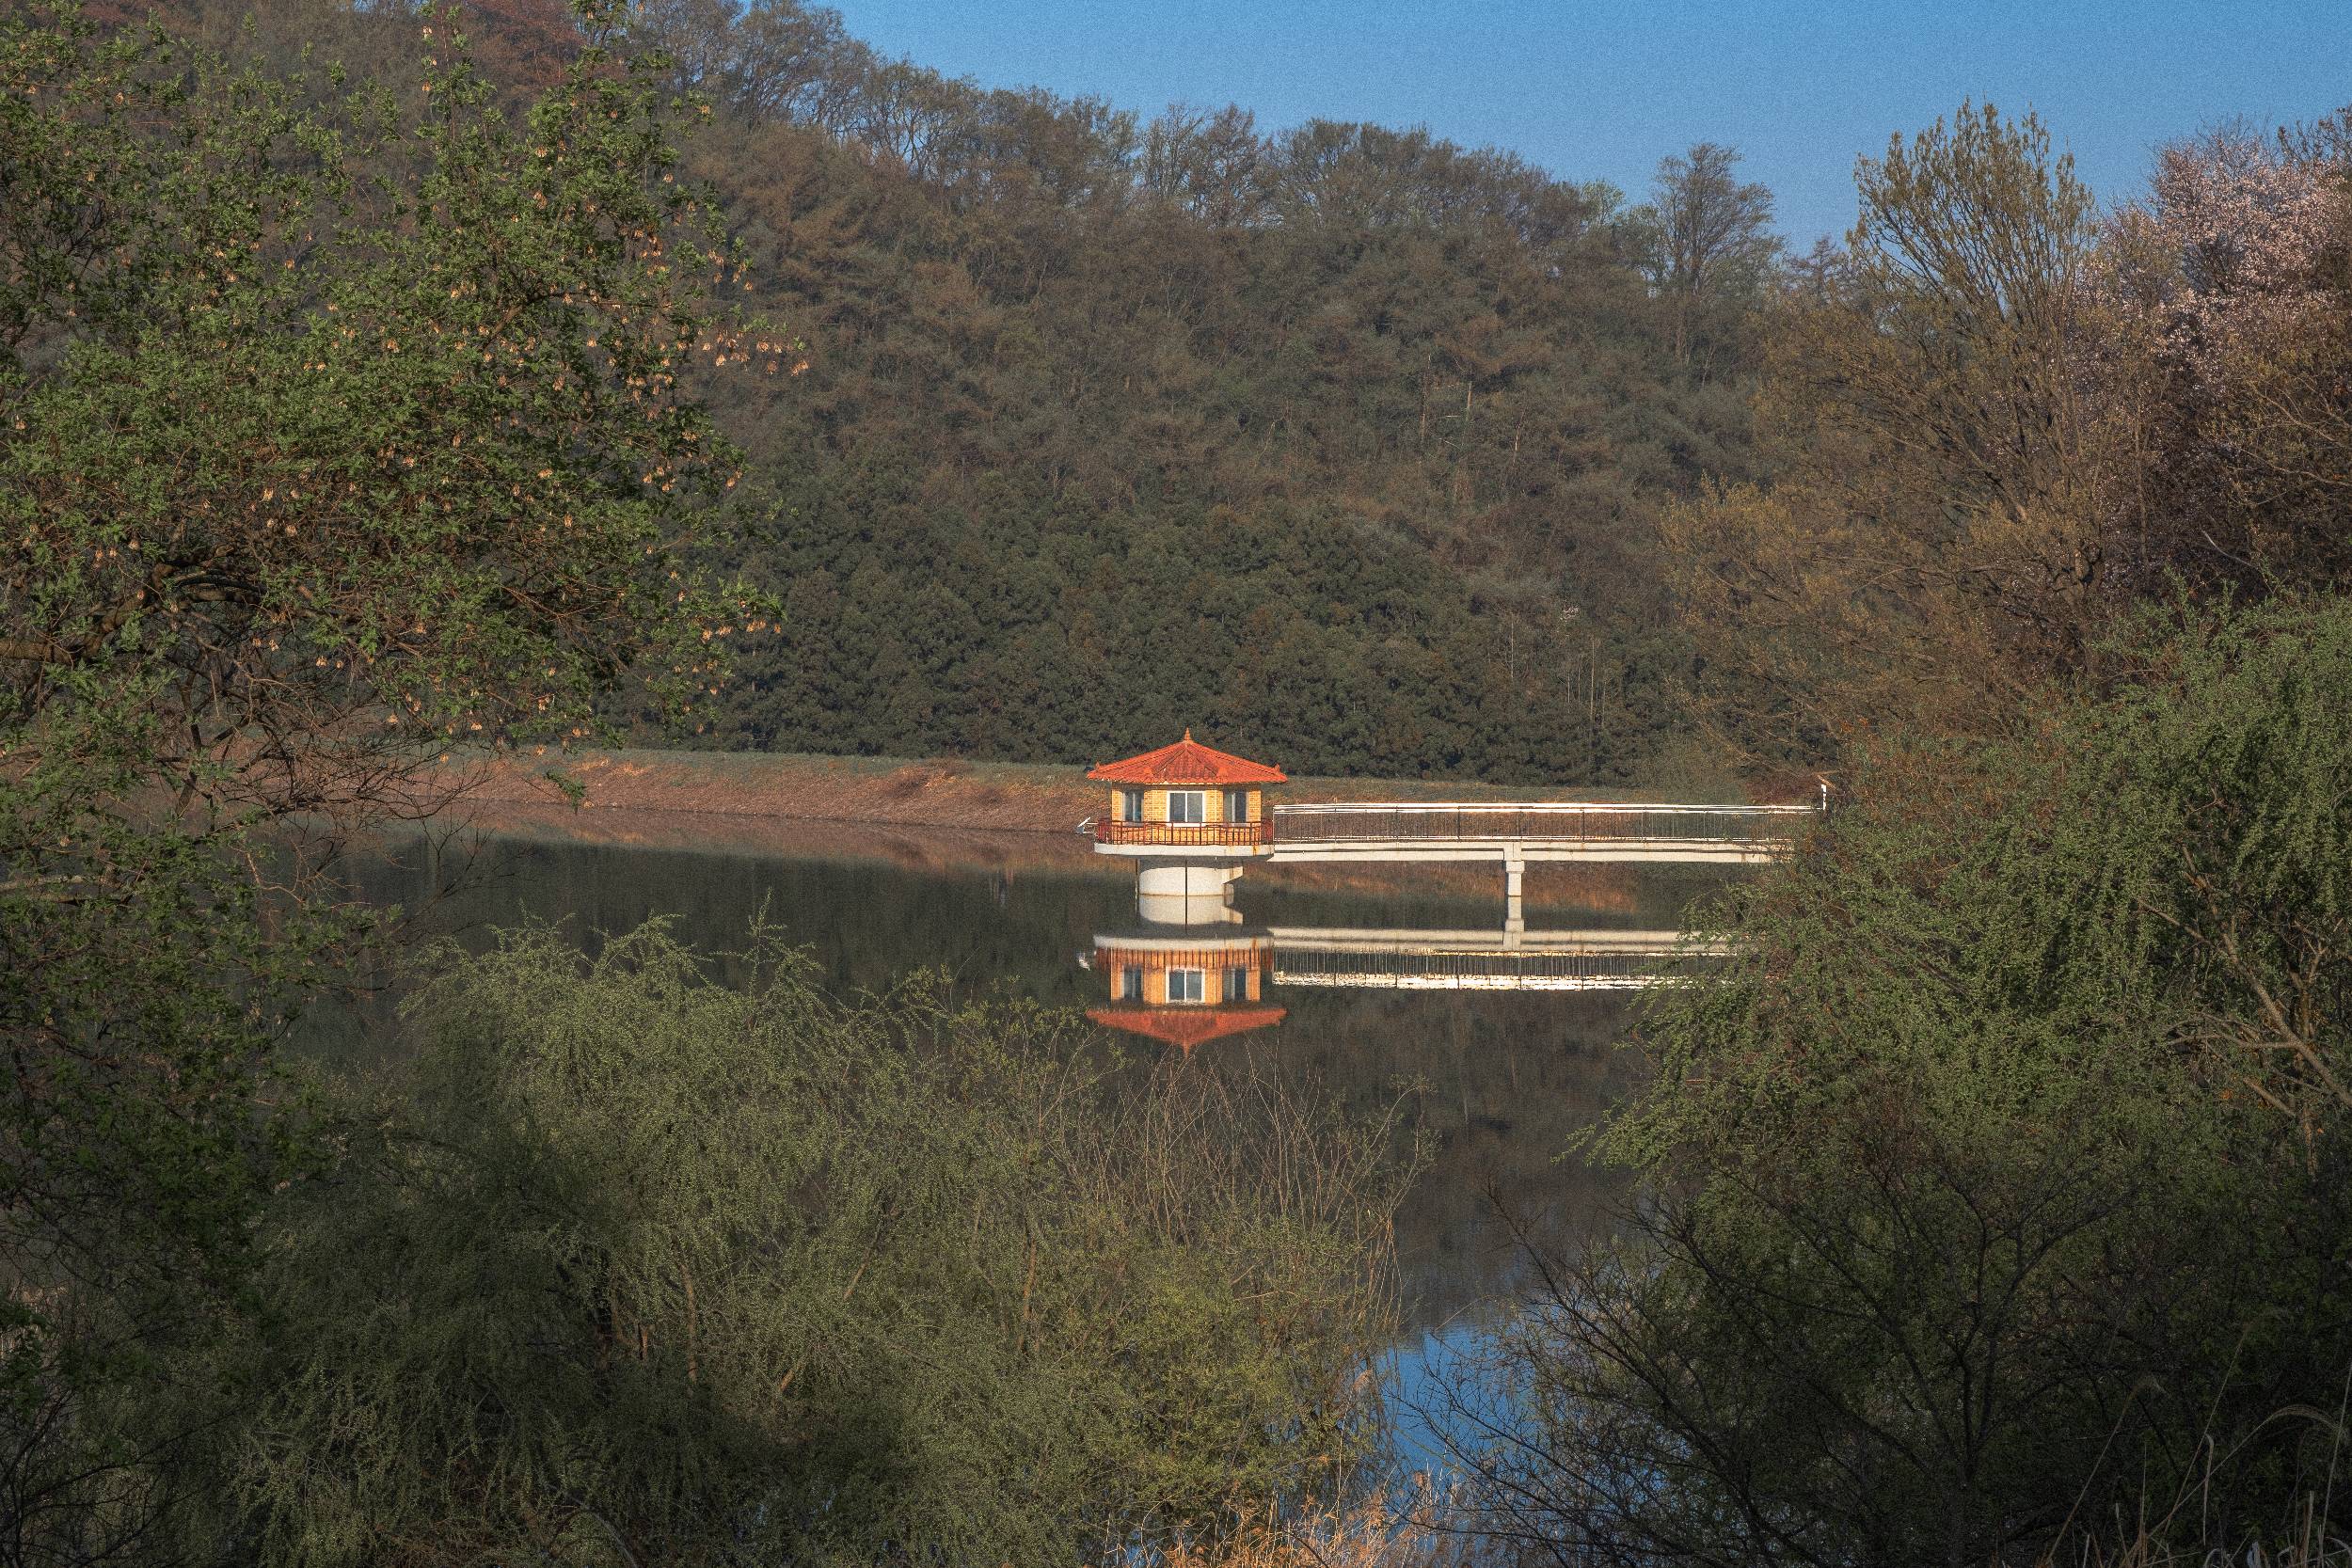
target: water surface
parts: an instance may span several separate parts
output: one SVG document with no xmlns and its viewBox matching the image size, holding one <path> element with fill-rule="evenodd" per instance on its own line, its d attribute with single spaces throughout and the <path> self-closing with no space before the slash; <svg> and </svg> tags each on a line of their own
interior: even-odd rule
<svg viewBox="0 0 2352 1568">
<path fill-rule="evenodd" d="M 1013 992 L 1057 1007 L 1104 1009 L 1116 1002 L 1105 955 L 1120 943 L 1255 952 L 1256 995 L 1223 1011 L 1251 1024 L 1192 1048 L 1255 1059 L 1317 1081 L 1366 1114 L 1404 1099 L 1410 1125 L 1433 1134 L 1434 1157 L 1398 1215 L 1399 1262 L 1412 1342 L 1441 1333 L 1512 1289 L 1520 1268 L 1512 1225 L 1558 1241 L 1595 1222 L 1608 1199 L 1610 1178 L 1562 1153 L 1638 1077 L 1639 1059 L 1620 1047 L 1638 991 L 1564 989 L 1559 959 L 1283 957 L 1281 933 L 1349 931 L 1412 947 L 1414 933 L 1502 933 L 1500 869 L 1252 870 L 1217 923 L 1178 929 L 1140 921 L 1131 874 L 1061 840 L 852 830 L 752 832 L 723 818 L 657 821 L 668 814 L 607 815 L 586 829 L 534 819 L 490 824 L 496 831 L 396 840 L 354 871 L 365 897 L 420 911 L 423 929 L 480 943 L 494 927 L 556 921 L 587 949 L 654 916 L 669 919 L 680 938 L 715 952 L 738 947 L 756 913 L 808 948 L 822 984 L 843 997 L 882 990 L 917 968 L 944 972 L 960 990 Z M 1686 902 L 1720 882 L 1721 873 L 1610 867 L 1605 871 L 1532 871 L 1528 925 L 1541 945 L 1546 931 L 1673 928 Z M 320 1033 L 323 1049 L 357 1052 L 373 1033 L 350 1017 Z M 1209 1011 L 1219 1011 L 1222 969 L 1209 968 Z M 1141 1052 L 1176 1050 L 1146 1034 L 1129 1040 Z"/>
</svg>

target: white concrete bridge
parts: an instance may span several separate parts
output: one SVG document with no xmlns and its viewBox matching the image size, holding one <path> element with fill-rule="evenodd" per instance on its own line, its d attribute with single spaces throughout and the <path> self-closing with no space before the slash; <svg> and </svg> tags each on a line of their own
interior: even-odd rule
<svg viewBox="0 0 2352 1568">
<path fill-rule="evenodd" d="M 1618 802 L 1345 802 L 1277 805 L 1258 820 L 1200 822 L 1089 820 L 1082 825 L 1102 853 L 1130 857 L 1138 862 L 1140 894 L 1149 919 L 1156 903 L 1168 903 L 1173 920 L 1200 919 L 1198 914 L 1171 911 L 1206 896 L 1222 896 L 1248 863 L 1492 862 L 1504 872 L 1505 932 L 1523 932 L 1523 877 L 1530 862 L 1753 864 L 1788 853 L 1804 825 L 1827 808 L 1826 787 L 1820 802 L 1798 805 L 1685 804 Z"/>
<path fill-rule="evenodd" d="M 1266 838 L 1270 860 L 1297 862 L 1513 860 L 1753 863 L 1788 851 L 1800 823 L 1820 815 L 1817 805 L 1696 805 L 1611 802 L 1473 803 L 1345 803 L 1283 804 L 1272 810 Z"/>
</svg>

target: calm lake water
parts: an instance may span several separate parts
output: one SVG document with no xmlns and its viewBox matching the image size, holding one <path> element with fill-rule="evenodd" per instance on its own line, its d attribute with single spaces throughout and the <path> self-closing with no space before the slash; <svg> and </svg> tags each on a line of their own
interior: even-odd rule
<svg viewBox="0 0 2352 1568">
<path fill-rule="evenodd" d="M 1132 873 L 1058 840 L 850 829 L 750 833 L 739 821 L 644 813 L 618 828 L 605 816 L 593 836 L 543 823 L 396 842 L 355 872 L 369 900 L 421 911 L 424 929 L 483 942 L 493 927 L 560 921 L 584 946 L 664 915 L 685 940 L 714 949 L 734 946 L 760 910 L 809 949 L 826 986 L 844 996 L 882 990 L 913 969 L 941 969 L 976 993 L 1000 988 L 1057 1006 L 1176 1020 L 1216 1014 L 1257 1025 L 1200 1041 L 1193 1052 L 1250 1058 L 1315 1082 L 1367 1114 L 1405 1098 L 1412 1124 L 1434 1134 L 1435 1157 L 1399 1213 L 1397 1236 L 1408 1336 L 1406 1348 L 1443 1352 L 1514 1288 L 1521 1264 L 1498 1205 L 1541 1235 L 1563 1241 L 1603 1214 L 1612 1179 L 1562 1151 L 1639 1077 L 1638 1053 L 1620 1049 L 1639 991 L 1575 989 L 1578 961 L 1458 950 L 1503 946 L 1500 868 L 1398 867 L 1317 878 L 1309 868 L 1254 869 L 1236 885 L 1233 915 L 1203 927 L 1154 927 L 1140 920 Z M 1527 920 L 1532 946 L 1558 948 L 1561 932 L 1674 928 L 1688 902 L 1721 885 L 1723 873 L 1679 868 L 1538 868 L 1531 873 Z M 1208 966 L 1203 1008 L 1156 1008 L 1114 997 L 1114 957 L 1141 949 Z M 1256 996 L 1222 1006 L 1225 963 L 1254 969 Z M 352 1019 L 322 1030 L 322 1050 L 357 1049 L 360 1032 Z M 1129 1042 L 1147 1053 L 1182 1049 L 1144 1034 Z M 1446 934 L 1437 957 L 1410 955 L 1429 933 Z"/>
</svg>

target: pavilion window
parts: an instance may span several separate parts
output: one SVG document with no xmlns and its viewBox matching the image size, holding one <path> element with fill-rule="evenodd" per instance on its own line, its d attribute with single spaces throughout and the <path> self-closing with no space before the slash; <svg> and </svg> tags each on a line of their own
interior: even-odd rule
<svg viewBox="0 0 2352 1568">
<path fill-rule="evenodd" d="M 1172 969 L 1168 972 L 1168 1000 L 1172 1003 L 1181 1002 L 1200 1002 L 1205 1000 L 1205 971 L 1198 969 Z"/>
<path fill-rule="evenodd" d="M 1124 969 L 1120 974 L 1120 996 L 1121 1000 L 1139 1002 L 1144 1000 L 1143 973 L 1139 968 L 1129 967 Z"/>
<path fill-rule="evenodd" d="M 1232 823 L 1247 823 L 1249 819 L 1249 792 L 1243 788 L 1229 788 L 1224 791 L 1224 820 Z"/>
<path fill-rule="evenodd" d="M 1122 789 L 1120 793 L 1120 820 L 1128 823 L 1141 823 L 1144 819 L 1144 792 L 1139 789 Z"/>
<path fill-rule="evenodd" d="M 1200 824 L 1205 821 L 1205 793 L 1200 790 L 1169 791 L 1168 820 L 1173 824 Z"/>
<path fill-rule="evenodd" d="M 1248 1001 L 1248 983 L 1249 971 L 1247 967 L 1236 966 L 1225 968 L 1223 977 L 1223 1001 L 1230 1002 Z"/>
</svg>

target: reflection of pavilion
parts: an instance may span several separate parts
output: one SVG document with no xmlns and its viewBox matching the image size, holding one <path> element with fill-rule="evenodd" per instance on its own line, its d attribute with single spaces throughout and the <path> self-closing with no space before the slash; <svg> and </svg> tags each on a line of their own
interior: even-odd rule
<svg viewBox="0 0 2352 1568">
<path fill-rule="evenodd" d="M 1286 1016 L 1283 1008 L 1263 1005 L 1272 950 L 1265 935 L 1179 927 L 1147 934 L 1098 935 L 1087 960 L 1106 978 L 1114 1006 L 1089 1009 L 1089 1019 L 1106 1026 L 1189 1048 L 1205 1040 L 1269 1026 Z"/>
<path fill-rule="evenodd" d="M 1677 932 L 1608 929 L 1530 931 L 1283 927 L 1241 929 L 1159 927 L 1135 933 L 1098 933 L 1092 951 L 1080 960 L 1104 975 L 1114 1005 L 1088 1012 L 1099 1023 L 1184 1046 L 1272 1024 L 1285 1017 L 1285 1009 L 1264 1005 L 1268 987 L 1571 991 L 1637 990 L 1671 983 L 1690 965 L 1721 956 L 1719 945 L 1684 942 Z"/>
</svg>

